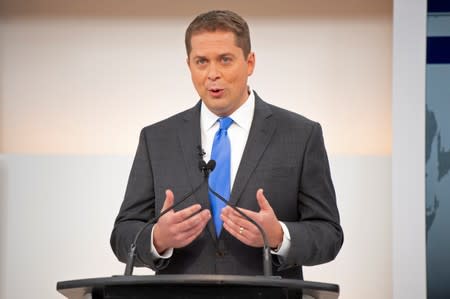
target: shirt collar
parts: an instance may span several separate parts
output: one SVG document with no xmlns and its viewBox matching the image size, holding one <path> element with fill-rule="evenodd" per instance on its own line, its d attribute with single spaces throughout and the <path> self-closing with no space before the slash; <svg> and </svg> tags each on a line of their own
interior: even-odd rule
<svg viewBox="0 0 450 299">
<path fill-rule="evenodd" d="M 255 103 L 255 98 L 254 91 L 249 88 L 250 92 L 249 96 L 245 102 L 235 111 L 229 116 L 233 119 L 234 123 L 249 132 L 253 118 Z M 201 106 L 201 124 L 202 128 L 206 131 L 212 128 L 217 121 L 219 117 L 209 110 L 206 105 L 202 101 Z"/>
</svg>

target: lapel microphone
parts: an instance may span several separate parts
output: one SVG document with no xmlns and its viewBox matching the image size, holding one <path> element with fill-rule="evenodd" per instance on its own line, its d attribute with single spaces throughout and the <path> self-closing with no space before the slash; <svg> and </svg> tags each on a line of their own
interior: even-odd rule
<svg viewBox="0 0 450 299">
<path fill-rule="evenodd" d="M 214 169 L 216 164 L 214 160 L 210 160 L 207 164 L 203 159 L 205 153 L 200 146 L 198 147 L 201 151 L 199 153 L 200 159 L 198 167 L 204 176 L 203 181 L 194 189 L 183 196 L 181 200 L 175 203 L 164 210 L 158 215 L 148 221 L 136 234 L 134 239 L 132 243 L 128 254 L 126 266 L 124 274 L 126 276 L 131 276 L 133 272 L 135 262 L 136 252 L 136 244 L 140 236 L 145 229 L 150 225 L 156 223 L 159 219 L 161 217 L 171 210 L 173 209 L 183 202 L 188 198 L 195 193 L 205 184 L 207 184 L 208 180 L 209 173 Z"/>
</svg>

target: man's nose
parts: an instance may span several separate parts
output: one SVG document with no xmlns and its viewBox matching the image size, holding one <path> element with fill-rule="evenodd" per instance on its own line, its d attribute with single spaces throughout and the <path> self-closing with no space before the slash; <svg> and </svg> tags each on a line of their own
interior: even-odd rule
<svg viewBox="0 0 450 299">
<path fill-rule="evenodd" d="M 217 64 L 211 63 L 208 70 L 208 79 L 212 81 L 214 81 L 220 78 L 220 71 L 216 65 Z"/>
</svg>

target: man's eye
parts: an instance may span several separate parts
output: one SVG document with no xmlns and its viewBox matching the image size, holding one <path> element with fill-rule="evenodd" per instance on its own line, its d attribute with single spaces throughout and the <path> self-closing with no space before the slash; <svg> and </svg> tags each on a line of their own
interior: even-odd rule
<svg viewBox="0 0 450 299">
<path fill-rule="evenodd" d="M 196 64 L 201 65 L 206 63 L 206 59 L 197 59 L 196 62 Z"/>
<path fill-rule="evenodd" d="M 222 62 L 225 63 L 230 63 L 231 62 L 231 58 L 229 57 L 222 57 Z"/>
</svg>

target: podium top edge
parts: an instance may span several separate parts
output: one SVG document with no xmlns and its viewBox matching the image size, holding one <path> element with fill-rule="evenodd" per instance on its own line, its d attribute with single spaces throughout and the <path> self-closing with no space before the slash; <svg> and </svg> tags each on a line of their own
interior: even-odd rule
<svg viewBox="0 0 450 299">
<path fill-rule="evenodd" d="M 325 291 L 335 293 L 339 293 L 339 286 L 336 284 L 300 280 L 296 279 L 287 279 L 276 276 L 267 277 L 263 276 L 218 275 L 196 274 L 176 274 L 174 275 L 141 275 L 125 276 L 121 275 L 117 276 L 93 278 L 63 281 L 57 282 L 57 290 L 77 288 L 94 288 L 106 286 L 129 285 L 158 285 L 162 284 L 173 285 L 233 285 L 283 287 L 291 289 L 316 290 Z"/>
</svg>

